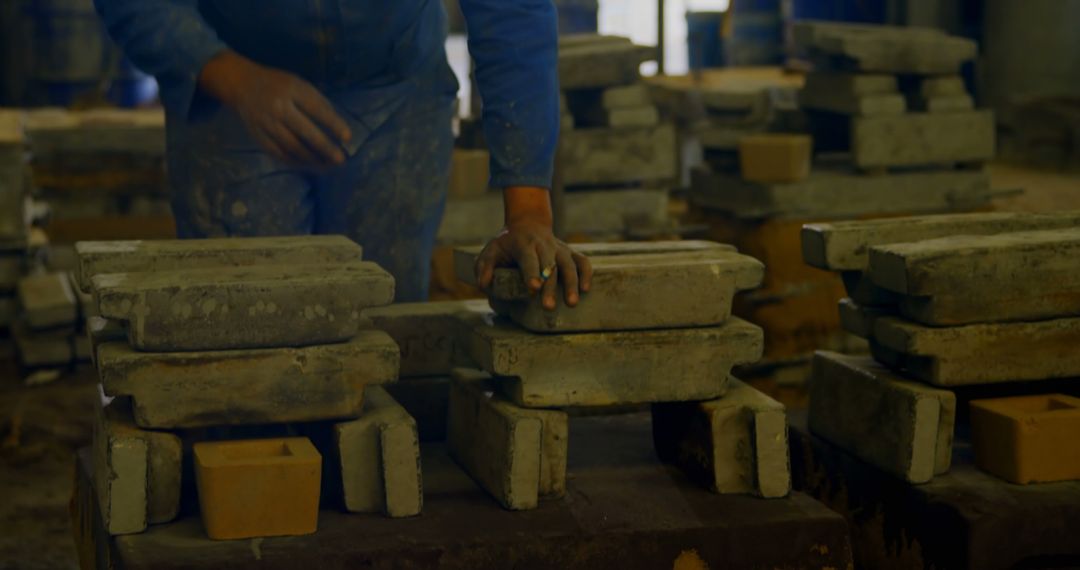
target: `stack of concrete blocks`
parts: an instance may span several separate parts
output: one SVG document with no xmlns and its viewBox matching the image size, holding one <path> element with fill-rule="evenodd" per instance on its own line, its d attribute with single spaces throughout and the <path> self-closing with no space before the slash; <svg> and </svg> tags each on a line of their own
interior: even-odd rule
<svg viewBox="0 0 1080 570">
<path fill-rule="evenodd" d="M 136 533 L 176 518 L 180 502 L 181 458 L 208 427 L 226 431 L 233 426 L 295 424 L 299 430 L 318 425 L 332 434 L 321 451 L 327 463 L 322 471 L 340 473 L 340 488 L 331 490 L 342 497 L 347 511 L 381 512 L 394 517 L 417 515 L 422 503 L 416 423 L 379 385 L 397 380 L 400 350 L 393 340 L 360 315 L 365 309 L 390 304 L 394 293 L 394 278 L 373 263 L 361 261 L 361 247 L 341 236 L 296 236 L 277 238 L 239 238 L 174 241 L 78 242 L 78 286 L 91 293 L 101 316 L 90 319 L 90 343 L 103 390 L 95 433 L 95 483 L 107 528 L 111 534 Z"/>
<path fill-rule="evenodd" d="M 23 269 L 24 257 L 28 241 L 25 211 L 26 187 L 25 145 L 22 126 L 23 114 L 17 111 L 0 109 L 0 330 L 7 330 L 14 324 L 18 310 L 15 290 Z"/>
<path fill-rule="evenodd" d="M 164 113 L 159 109 L 132 110 L 110 109 L 75 111 L 65 109 L 45 108 L 28 111 L 26 115 L 26 133 L 31 153 L 35 199 L 48 206 L 50 222 L 62 225 L 70 223 L 85 233 L 90 228 L 103 235 L 117 232 L 118 218 L 165 218 L 170 214 L 164 171 L 165 134 Z"/>
<path fill-rule="evenodd" d="M 29 371 L 41 369 L 67 369 L 76 362 L 89 360 L 89 342 L 85 332 L 83 312 L 86 301 L 84 296 L 77 295 L 70 274 L 61 272 L 40 272 L 19 279 L 17 286 L 18 315 L 12 329 L 20 364 Z M 56 379 L 58 374 L 38 376 L 40 382 L 47 378 Z"/>
<path fill-rule="evenodd" d="M 540 499 L 558 497 L 566 493 L 566 460 L 568 444 L 568 409 L 653 405 L 654 438 L 658 455 L 717 492 L 776 497 L 788 494 L 789 476 L 784 407 L 729 375 L 734 366 L 755 362 L 762 354 L 762 329 L 731 316 L 731 302 L 737 292 L 755 288 L 762 281 L 764 265 L 729 246 L 711 242 L 646 242 L 579 246 L 594 264 L 593 287 L 573 309 L 560 302 L 553 311 L 543 309 L 540 298 L 529 294 L 519 270 L 499 269 L 488 293 L 495 314 L 462 314 L 464 355 L 474 366 L 454 370 L 450 398 L 448 437 L 452 454 L 476 481 L 508 509 L 534 509 Z M 459 279 L 472 281 L 477 248 L 458 250 Z"/>
<path fill-rule="evenodd" d="M 811 383 L 810 429 L 874 465 L 918 484 L 948 470 L 956 399 L 953 391 L 962 386 L 1080 377 L 1080 249 L 1080 211 L 1048 214 L 1018 213 L 962 214 L 806 225 L 803 231 L 804 260 L 812 266 L 842 273 L 850 296 L 840 301 L 840 317 L 845 329 L 868 340 L 873 358 L 818 353 Z"/>
</svg>

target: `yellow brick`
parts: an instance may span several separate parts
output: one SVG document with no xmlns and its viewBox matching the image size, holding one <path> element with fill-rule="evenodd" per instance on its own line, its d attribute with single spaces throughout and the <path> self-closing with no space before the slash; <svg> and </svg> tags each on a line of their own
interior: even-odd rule
<svg viewBox="0 0 1080 570">
<path fill-rule="evenodd" d="M 197 486 L 203 522 L 208 536 L 212 539 L 223 540 L 270 536 L 285 536 L 310 534 L 316 532 L 321 480 L 321 457 L 309 440 L 302 438 L 288 438 L 197 443 L 194 447 Z"/>
<path fill-rule="evenodd" d="M 764 183 L 776 183 L 797 182 L 805 179 L 809 176 L 811 159 L 812 141 L 808 135 L 780 134 L 763 134 L 743 137 L 739 142 L 739 152 L 742 178 L 748 181 Z"/>
<path fill-rule="evenodd" d="M 976 463 L 982 469 L 1011 482 L 1022 484 L 1080 479 L 1080 398 L 1056 394 L 973 401 L 971 405 L 971 424 Z"/>
</svg>

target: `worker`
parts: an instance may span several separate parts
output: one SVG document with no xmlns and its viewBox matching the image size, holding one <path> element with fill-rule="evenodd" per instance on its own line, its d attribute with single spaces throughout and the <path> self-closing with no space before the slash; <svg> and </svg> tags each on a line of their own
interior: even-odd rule
<svg viewBox="0 0 1080 570">
<path fill-rule="evenodd" d="M 453 140 L 451 123 L 458 84 L 445 55 L 447 17 L 442 0 L 94 0 L 111 35 L 134 64 L 157 77 L 166 114 L 168 171 L 179 238 L 345 233 L 365 248 L 365 257 L 378 263 L 397 278 L 397 301 L 426 301 L 435 236 L 444 210 Z M 550 188 L 559 121 L 556 12 L 550 0 L 460 0 L 483 104 L 483 122 L 491 156 L 491 185 L 504 193 L 505 224 L 480 254 L 475 271 L 482 288 L 491 284 L 495 267 L 516 264 L 547 309 L 555 309 L 561 281 L 564 304 L 574 306 L 591 285 L 590 262 L 553 235 Z"/>
</svg>

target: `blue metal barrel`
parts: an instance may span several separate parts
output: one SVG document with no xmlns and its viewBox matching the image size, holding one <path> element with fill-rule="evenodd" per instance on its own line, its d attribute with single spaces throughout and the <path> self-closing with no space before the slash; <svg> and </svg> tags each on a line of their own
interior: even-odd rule
<svg viewBox="0 0 1080 570">
<path fill-rule="evenodd" d="M 724 62 L 723 44 L 721 40 L 724 13 L 712 11 L 686 12 L 689 69 L 713 68 L 722 66 Z"/>
</svg>

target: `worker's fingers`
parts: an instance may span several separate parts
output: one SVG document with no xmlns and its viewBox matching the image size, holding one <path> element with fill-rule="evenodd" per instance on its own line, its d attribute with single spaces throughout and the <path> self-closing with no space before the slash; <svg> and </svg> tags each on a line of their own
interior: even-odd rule
<svg viewBox="0 0 1080 570">
<path fill-rule="evenodd" d="M 292 105 L 285 115 L 285 124 L 307 147 L 315 152 L 328 164 L 342 164 L 346 160 L 340 145 L 335 145 L 325 133 L 302 112 Z"/>
<path fill-rule="evenodd" d="M 572 307 L 576 306 L 579 300 L 579 278 L 576 265 L 569 249 L 562 245 L 556 255 L 556 261 L 558 266 L 559 278 L 562 284 L 563 288 L 565 302 L 567 306 Z"/>
<path fill-rule="evenodd" d="M 351 138 L 351 131 L 345 121 L 335 110 L 331 102 L 314 87 L 307 85 L 300 91 L 297 102 L 301 110 L 312 118 L 323 128 L 334 136 L 340 144 L 348 143 Z"/>
<path fill-rule="evenodd" d="M 556 259 L 555 249 L 546 244 L 542 244 L 537 247 L 538 252 L 538 256 L 541 262 L 541 278 L 544 280 L 541 291 L 541 298 L 543 307 L 548 310 L 554 310 L 557 305 L 557 300 L 559 276 L 559 268 Z"/>
<path fill-rule="evenodd" d="M 491 240 L 478 256 L 474 266 L 474 273 L 478 284 L 481 289 L 488 289 L 493 281 L 494 271 L 498 258 L 498 245 L 496 240 Z"/>
<path fill-rule="evenodd" d="M 539 291 L 543 285 L 543 281 L 540 276 L 542 269 L 538 255 L 535 247 L 530 244 L 519 248 L 515 253 L 515 260 L 522 273 L 523 278 L 530 292 L 535 293 Z"/>
<path fill-rule="evenodd" d="M 296 137 L 294 133 L 283 124 L 279 123 L 275 123 L 266 127 L 266 129 L 269 135 L 280 148 L 284 151 L 287 161 L 302 165 L 308 165 L 317 166 L 323 163 Z"/>
<path fill-rule="evenodd" d="M 591 289 L 593 274 L 593 268 L 589 259 L 583 254 L 571 250 L 571 255 L 576 267 L 579 278 L 580 288 L 581 292 L 587 292 Z"/>
<path fill-rule="evenodd" d="M 285 161 L 291 160 L 285 152 L 268 134 L 261 130 L 254 130 L 252 133 L 254 139 L 264 150 L 272 156 L 280 160 Z"/>
</svg>

